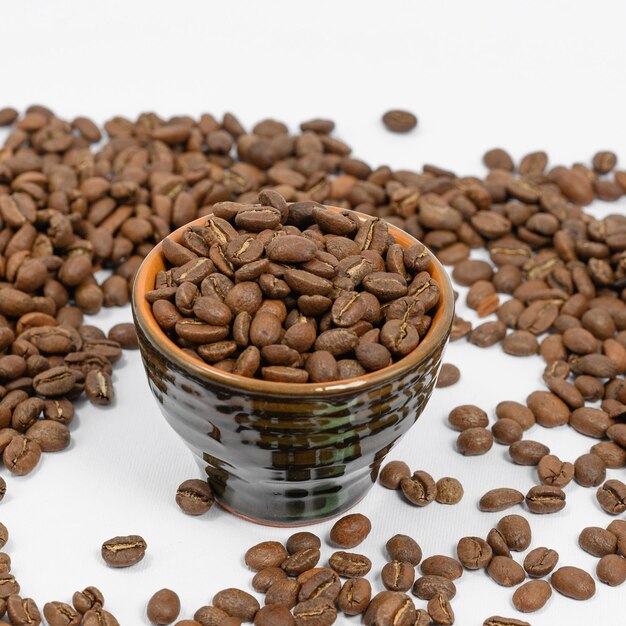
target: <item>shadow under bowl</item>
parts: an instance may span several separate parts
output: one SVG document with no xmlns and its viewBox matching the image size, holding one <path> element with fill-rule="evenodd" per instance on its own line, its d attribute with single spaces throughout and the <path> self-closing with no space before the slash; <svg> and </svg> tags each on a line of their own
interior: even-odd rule
<svg viewBox="0 0 626 626">
<path fill-rule="evenodd" d="M 384 457 L 416 421 L 424 409 L 435 384 L 454 314 L 454 298 L 451 283 L 441 264 L 433 256 L 429 271 L 440 287 L 440 299 L 429 330 L 417 348 L 404 358 L 381 370 L 356 378 L 319 384 L 278 383 L 244 377 L 216 369 L 184 352 L 158 327 L 145 296 L 154 286 L 157 273 L 166 268 L 160 243 L 146 257 L 137 274 L 132 292 L 132 307 L 142 357 L 150 388 L 164 417 L 191 450 L 223 507 L 247 519 L 268 525 L 295 526 L 313 523 L 341 514 L 362 499 L 376 479 Z M 389 230 L 404 249 L 415 243 L 416 239 L 390 224 Z M 190 225 L 202 225 L 207 217 L 201 217 L 168 236 L 179 243 L 183 233 Z M 357 214 L 364 221 L 368 216 Z"/>
</svg>

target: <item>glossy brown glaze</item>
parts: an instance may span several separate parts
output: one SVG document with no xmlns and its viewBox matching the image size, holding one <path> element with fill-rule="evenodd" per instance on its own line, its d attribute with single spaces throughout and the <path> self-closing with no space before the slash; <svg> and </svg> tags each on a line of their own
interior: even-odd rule
<svg viewBox="0 0 626 626">
<path fill-rule="evenodd" d="M 142 357 L 151 388 L 164 416 L 192 451 L 223 505 L 243 516 L 263 523 L 289 525 L 310 523 L 342 513 L 363 497 L 375 479 L 384 457 L 421 414 L 432 392 L 450 330 L 454 309 L 453 290 L 444 269 L 435 259 L 428 270 L 440 286 L 441 296 L 430 330 L 415 351 L 388 367 L 361 377 L 328 383 L 289 384 L 253 379 L 221 371 L 187 354 L 166 336 L 156 323 L 144 294 L 153 288 L 156 273 L 166 267 L 159 245 L 143 261 L 135 281 L 132 304 Z M 416 241 L 409 235 L 390 225 L 390 230 L 399 244 L 406 248 Z M 186 226 L 169 236 L 179 242 Z M 206 221 L 204 217 L 191 223 L 199 225 Z"/>
</svg>

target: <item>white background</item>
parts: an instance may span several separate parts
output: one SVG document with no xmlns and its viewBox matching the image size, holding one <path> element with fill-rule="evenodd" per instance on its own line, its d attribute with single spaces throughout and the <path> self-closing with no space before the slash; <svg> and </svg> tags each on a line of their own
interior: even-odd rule
<svg viewBox="0 0 626 626">
<path fill-rule="evenodd" d="M 487 148 L 502 144 L 517 158 L 534 149 L 547 149 L 553 162 L 588 161 L 597 149 L 613 148 L 626 161 L 624 102 L 626 78 L 626 4 L 621 1 L 454 1 L 440 2 L 343 0 L 314 2 L 233 0 L 229 2 L 109 0 L 105 2 L 13 0 L 0 6 L 0 106 L 43 102 L 63 116 L 88 115 L 100 122 L 116 113 L 132 116 L 146 109 L 165 115 L 235 112 L 246 126 L 266 116 L 276 116 L 292 126 L 312 116 L 330 116 L 337 121 L 337 134 L 354 146 L 354 154 L 375 164 L 418 169 L 429 161 L 466 174 L 483 172 L 480 156 Z M 184 516 L 173 502 L 178 483 L 199 473 L 190 455 L 162 418 L 148 390 L 138 353 L 127 353 L 115 374 L 118 402 L 104 411 L 80 404 L 69 451 L 47 456 L 33 474 L 24 478 L 7 477 L 8 492 L 0 507 L 0 518 L 12 533 L 7 550 L 24 592 L 42 603 L 53 599 L 69 601 L 74 590 L 94 583 L 105 592 L 108 607 L 124 626 L 146 624 L 145 603 L 155 590 L 167 586 L 180 593 L 186 618 L 222 588 L 235 585 L 248 590 L 251 576 L 241 561 L 245 548 L 266 538 L 286 539 L 290 531 L 265 528 L 240 521 L 215 507 L 201 519 Z M 414 535 L 427 555 L 452 553 L 462 535 L 485 535 L 502 514 L 483 514 L 476 509 L 479 496 L 491 487 L 510 486 L 526 491 L 534 480 L 533 470 L 513 465 L 498 444 L 487 456 L 466 459 L 454 452 L 455 433 L 446 426 L 446 414 L 457 404 L 472 402 L 491 412 L 502 399 L 524 400 L 528 393 L 541 387 L 539 358 L 523 360 L 457 343 L 449 347 L 446 359 L 461 366 L 463 380 L 453 388 L 437 390 L 421 419 L 391 455 L 438 477 L 450 474 L 463 480 L 466 498 L 456 507 L 413 508 L 377 485 L 356 509 L 372 517 L 374 530 L 360 549 L 375 562 L 370 578 L 380 591 L 379 573 L 385 559 L 384 542 L 397 531 Z M 570 485 L 566 510 L 554 516 L 529 516 L 534 534 L 532 547 L 543 545 L 558 549 L 562 564 L 578 565 L 593 572 L 597 560 L 577 548 L 577 536 L 585 525 L 605 526 L 612 520 L 596 505 L 593 491 Z M 595 599 L 582 604 L 555 594 L 546 607 L 529 619 L 534 626 L 592 623 L 613 626 L 624 623 L 624 588 L 611 589 L 599 583 Z M 511 606 L 512 590 L 496 586 L 483 572 L 463 574 L 453 606 L 461 626 L 474 626 L 493 613 L 521 617 Z M 129 570 L 108 570 L 99 557 L 100 543 L 116 534 L 142 533 L 150 547 L 144 561 Z M 573 460 L 595 442 L 564 428 L 548 431 L 537 427 L 526 436 L 544 441 L 563 459 Z M 403 137 L 386 132 L 380 122 L 381 113 L 393 107 L 409 108 L 419 115 L 419 129 Z M 129 309 L 102 312 L 96 319 L 103 328 L 131 318 Z M 331 525 L 326 522 L 313 529 L 325 538 Z M 624 200 L 608 209 L 624 212 Z M 610 471 L 610 477 L 624 477 L 624 471 Z M 606 209 L 594 206 L 589 210 L 598 215 Z"/>
</svg>

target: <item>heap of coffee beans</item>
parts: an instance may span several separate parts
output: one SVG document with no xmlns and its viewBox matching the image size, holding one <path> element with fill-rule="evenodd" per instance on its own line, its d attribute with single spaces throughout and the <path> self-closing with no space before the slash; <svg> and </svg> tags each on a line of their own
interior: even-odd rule
<svg viewBox="0 0 626 626">
<path fill-rule="evenodd" d="M 158 325 L 189 354 L 227 372 L 279 382 L 317 383 L 350 378 L 383 368 L 413 351 L 431 326 L 432 313 L 439 302 L 439 286 L 429 273 L 430 255 L 420 242 L 405 249 L 396 243 L 385 221 L 372 217 L 362 222 L 350 211 L 335 212 L 312 201 L 288 204 L 282 196 L 270 189 L 259 192 L 259 204 L 218 202 L 204 224 L 187 228 L 180 243 L 165 238 L 161 249 L 170 268 L 157 274 L 154 289 L 146 294 Z"/>
</svg>

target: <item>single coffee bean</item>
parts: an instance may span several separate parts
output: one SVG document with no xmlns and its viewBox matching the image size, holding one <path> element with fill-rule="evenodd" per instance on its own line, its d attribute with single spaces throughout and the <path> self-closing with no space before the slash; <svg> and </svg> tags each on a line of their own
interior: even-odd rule
<svg viewBox="0 0 626 626">
<path fill-rule="evenodd" d="M 563 595 L 578 600 L 587 600 L 594 596 L 596 588 L 593 578 L 586 572 L 579 568 L 571 566 L 564 566 L 555 571 L 552 575 L 550 581 L 554 589 Z"/>
<path fill-rule="evenodd" d="M 545 455 L 539 462 L 537 466 L 538 476 L 542 484 L 563 487 L 568 484 L 574 477 L 575 470 L 573 464 L 568 462 L 562 462 L 556 455 Z"/>
<path fill-rule="evenodd" d="M 494 438 L 499 444 L 510 445 L 522 439 L 523 433 L 522 427 L 515 421 L 508 418 L 502 418 L 494 423 L 491 429 Z"/>
<path fill-rule="evenodd" d="M 400 133 L 408 132 L 417 126 L 417 118 L 413 113 L 402 110 L 390 110 L 383 115 L 382 120 L 387 129 L 393 132 Z"/>
<path fill-rule="evenodd" d="M 101 553 L 104 560 L 109 566 L 115 568 L 132 566 L 142 560 L 145 555 L 147 545 L 144 539 L 137 535 L 132 535 L 128 536 L 118 536 L 106 541 L 102 544 Z"/>
<path fill-rule="evenodd" d="M 296 533 L 295 533 L 289 537 L 286 543 L 287 552 L 290 554 L 294 554 L 303 550 L 311 548 L 321 548 L 321 542 L 318 536 L 308 531 L 301 531 Z"/>
<path fill-rule="evenodd" d="M 501 401 L 496 407 L 496 414 L 499 419 L 510 419 L 516 422 L 521 426 L 523 430 L 527 430 L 535 424 L 536 420 L 531 410 L 527 407 L 519 403 L 512 401 Z"/>
<path fill-rule="evenodd" d="M 611 532 L 602 528 L 596 527 L 585 527 L 579 536 L 578 543 L 582 549 L 596 557 L 602 557 L 608 554 L 616 554 L 618 538 Z"/>
<path fill-rule="evenodd" d="M 387 541 L 386 548 L 390 558 L 395 561 L 407 562 L 414 566 L 418 565 L 422 557 L 422 550 L 415 540 L 408 536 L 401 534 L 397 534 Z"/>
<path fill-rule="evenodd" d="M 53 601 L 45 604 L 43 608 L 43 613 L 46 620 L 50 626 L 79 626 L 81 623 L 81 615 L 74 610 L 70 605 L 62 602 Z"/>
<path fill-rule="evenodd" d="M 436 495 L 435 499 L 440 503 L 453 505 L 458 503 L 463 498 L 464 492 L 462 485 L 457 479 L 449 477 L 445 477 L 438 480 L 436 484 Z"/>
<path fill-rule="evenodd" d="M 364 615 L 364 622 L 366 626 L 414 626 L 416 615 L 415 607 L 412 600 L 404 592 L 383 591 L 373 597 Z"/>
<path fill-rule="evenodd" d="M 511 558 L 503 556 L 494 556 L 487 569 L 489 576 L 497 583 L 503 586 L 508 587 L 514 586 L 522 582 L 525 577 L 525 573 L 522 567 Z"/>
<path fill-rule="evenodd" d="M 297 576 L 303 572 L 316 566 L 320 558 L 320 550 L 317 548 L 308 548 L 295 553 L 286 558 L 281 564 L 281 568 L 290 576 Z"/>
<path fill-rule="evenodd" d="M 549 392 L 537 391 L 530 394 L 527 398 L 527 404 L 535 416 L 538 423 L 545 427 L 553 427 L 569 423 L 570 411 L 566 404 L 560 398 Z"/>
<path fill-rule="evenodd" d="M 603 441 L 591 447 L 590 451 L 600 457 L 604 462 L 608 469 L 620 469 L 626 466 L 626 450 L 622 448 L 618 445 L 611 441 Z"/>
<path fill-rule="evenodd" d="M 380 483 L 385 487 L 389 489 L 399 489 L 402 478 L 408 478 L 412 475 L 409 466 L 405 463 L 401 461 L 391 461 L 385 465 L 381 471 L 379 479 Z"/>
<path fill-rule="evenodd" d="M 580 455 L 574 464 L 574 477 L 577 483 L 584 487 L 595 487 L 603 483 L 606 477 L 606 466 L 603 460 L 598 456 L 591 453 Z"/>
<path fill-rule="evenodd" d="M 415 471 L 410 478 L 403 478 L 399 484 L 405 497 L 409 502 L 417 506 L 423 507 L 429 504 L 435 499 L 437 490 L 435 482 L 428 472 L 420 471 Z"/>
<path fill-rule="evenodd" d="M 118 342 L 123 349 L 135 349 L 139 348 L 137 334 L 134 325 L 129 323 L 122 323 L 112 326 L 108 333 L 108 339 Z"/>
<path fill-rule="evenodd" d="M 557 512 L 564 508 L 566 503 L 566 497 L 564 492 L 558 487 L 546 485 L 532 487 L 526 495 L 525 500 L 527 506 L 530 511 L 537 514 L 545 514 Z"/>
<path fill-rule="evenodd" d="M 490 450 L 493 445 L 493 434 L 485 428 L 477 427 L 475 428 L 468 428 L 459 434 L 456 445 L 459 452 L 465 456 L 473 456 L 485 454 Z"/>
<path fill-rule="evenodd" d="M 512 444 L 509 449 L 509 454 L 514 462 L 520 465 L 537 465 L 544 456 L 548 455 L 550 451 L 548 447 L 541 443 L 530 440 L 522 440 Z"/>
<path fill-rule="evenodd" d="M 485 493 L 481 498 L 479 504 L 480 511 L 493 512 L 501 511 L 521 503 L 524 501 L 524 495 L 520 492 L 514 489 L 508 488 L 496 488 Z"/>
<path fill-rule="evenodd" d="M 107 372 L 98 370 L 90 370 L 85 377 L 85 392 L 88 398 L 93 404 L 102 405 L 108 405 L 114 400 L 114 391 L 111 377 Z"/>
<path fill-rule="evenodd" d="M 341 583 L 336 572 L 329 568 L 319 568 L 318 571 L 310 575 L 299 587 L 297 598 L 299 602 L 319 597 L 323 597 L 332 601 L 336 601 L 341 589 Z"/>
<path fill-rule="evenodd" d="M 459 381 L 460 377 L 460 370 L 454 364 L 444 363 L 441 367 L 437 381 L 436 385 L 438 388 L 442 388 L 450 386 L 455 384 Z"/>
<path fill-rule="evenodd" d="M 266 594 L 265 603 L 269 605 L 272 604 L 281 605 L 289 608 L 293 608 L 297 604 L 300 587 L 299 583 L 296 580 L 288 579 L 279 580 L 270 586 Z"/>
<path fill-rule="evenodd" d="M 147 606 L 147 617 L 152 624 L 162 625 L 166 625 L 170 624 L 176 620 L 180 612 L 180 600 L 177 594 L 173 591 L 169 589 L 161 589 L 154 594 L 150 599 Z"/>
<path fill-rule="evenodd" d="M 451 580 L 443 576 L 433 575 L 421 576 L 416 580 L 413 586 L 413 593 L 419 598 L 423 600 L 429 600 L 440 593 L 447 595 L 449 599 L 453 599 L 456 594 L 456 586 Z"/>
<path fill-rule="evenodd" d="M 337 614 L 336 608 L 332 602 L 325 598 L 316 598 L 316 599 L 304 601 L 297 604 L 293 610 L 296 626 L 329 626 L 335 622 Z"/>
<path fill-rule="evenodd" d="M 74 607 L 78 612 L 83 614 L 90 610 L 90 609 L 103 606 L 104 602 L 104 597 L 101 591 L 97 588 L 93 586 L 89 586 L 82 590 L 74 593 L 72 599 L 72 603 Z"/>
<path fill-rule="evenodd" d="M 207 512 L 213 504 L 215 499 L 210 486 L 206 481 L 197 479 L 191 479 L 181 483 L 176 492 L 176 501 L 179 507 L 186 513 L 192 515 L 201 515 Z"/>
<path fill-rule="evenodd" d="M 524 560 L 524 568 L 529 576 L 537 578 L 545 576 L 553 570 L 559 559 L 558 553 L 554 550 L 543 547 L 539 547 L 530 551 L 526 556 Z"/>
<path fill-rule="evenodd" d="M 437 555 L 426 558 L 420 565 L 421 570 L 424 575 L 430 575 L 443 576 L 451 580 L 455 580 L 461 577 L 463 572 L 463 569 L 460 563 L 453 558 L 442 555 Z"/>
<path fill-rule="evenodd" d="M 348 578 L 363 577 L 371 570 L 371 561 L 363 555 L 339 551 L 332 554 L 329 559 L 330 567 L 341 576 Z"/>
<path fill-rule="evenodd" d="M 616 515 L 626 511 L 626 485 L 617 479 L 609 479 L 596 491 L 596 497 L 598 502 L 604 511 L 612 515 Z"/>
<path fill-rule="evenodd" d="M 412 587 L 415 576 L 414 566 L 409 562 L 391 561 L 383 567 L 381 575 L 382 581 L 386 589 L 393 591 L 407 591 Z"/>
<path fill-rule="evenodd" d="M 510 549 L 516 551 L 524 551 L 530 544 L 532 536 L 530 526 L 527 520 L 523 517 L 519 515 L 507 515 L 498 522 L 497 528 L 501 533 Z"/>
<path fill-rule="evenodd" d="M 596 574 L 601 581 L 610 586 L 617 586 L 623 584 L 626 580 L 626 558 L 623 556 L 615 554 L 608 554 L 603 556 L 599 561 L 596 568 Z"/>
<path fill-rule="evenodd" d="M 41 624 L 41 616 L 38 608 L 35 602 L 30 598 L 21 598 L 19 595 L 15 594 L 8 597 L 6 601 L 6 611 L 11 623 L 16 626 L 24 626 L 37 625 Z"/>
<path fill-rule="evenodd" d="M 259 571 L 268 567 L 279 567 L 285 560 L 288 556 L 288 552 L 281 543 L 274 541 L 266 541 L 252 547 L 245 553 L 245 562 L 247 566 L 256 571 Z"/>
<path fill-rule="evenodd" d="M 516 589 L 513 595 L 512 601 L 517 610 L 524 612 L 533 612 L 543 608 L 552 595 L 552 590 L 549 583 L 543 580 L 533 580 L 525 583 Z"/>
<path fill-rule="evenodd" d="M 474 570 L 487 567 L 493 556 L 493 551 L 490 545 L 483 539 L 476 537 L 464 537 L 457 543 L 457 558 L 466 569 Z"/>
<path fill-rule="evenodd" d="M 266 593 L 269 588 L 277 581 L 287 578 L 287 575 L 284 570 L 279 567 L 269 567 L 259 571 L 253 578 L 252 582 L 252 586 L 254 590 L 260 593 Z"/>
<path fill-rule="evenodd" d="M 229 616 L 236 617 L 244 621 L 249 622 L 253 621 L 254 617 L 260 606 L 257 600 L 249 594 L 241 590 L 234 588 L 229 588 L 219 591 L 213 598 L 213 605 L 227 613 Z"/>
<path fill-rule="evenodd" d="M 3 451 L 3 462 L 6 468 L 12 473 L 19 476 L 30 473 L 37 465 L 41 457 L 42 450 L 38 443 L 27 438 L 19 435 L 13 437 Z"/>
<path fill-rule="evenodd" d="M 445 594 L 440 593 L 429 600 L 427 608 L 428 613 L 435 624 L 447 626 L 454 624 L 455 616 L 448 598 Z"/>
<path fill-rule="evenodd" d="M 371 595 L 371 584 L 364 578 L 351 578 L 345 582 L 339 594 L 337 603 L 340 610 L 347 615 L 356 615 L 364 613 L 370 603 Z"/>
<path fill-rule="evenodd" d="M 344 548 L 352 548 L 358 546 L 368 536 L 371 530 L 371 522 L 367 517 L 361 514 L 350 514 L 343 517 L 336 522 L 331 529 L 330 534 L 330 540 L 334 545 Z"/>
<path fill-rule="evenodd" d="M 53 420 L 44 419 L 36 421 L 26 432 L 26 438 L 31 441 L 38 444 L 43 452 L 54 452 L 62 450 L 68 447 L 70 442 L 70 430 L 63 424 Z"/>
<path fill-rule="evenodd" d="M 489 425 L 489 421 L 487 415 L 482 409 L 473 405 L 461 405 L 452 410 L 448 416 L 448 420 L 451 426 L 456 429 L 462 431 L 472 428 L 483 428 Z"/>
</svg>

